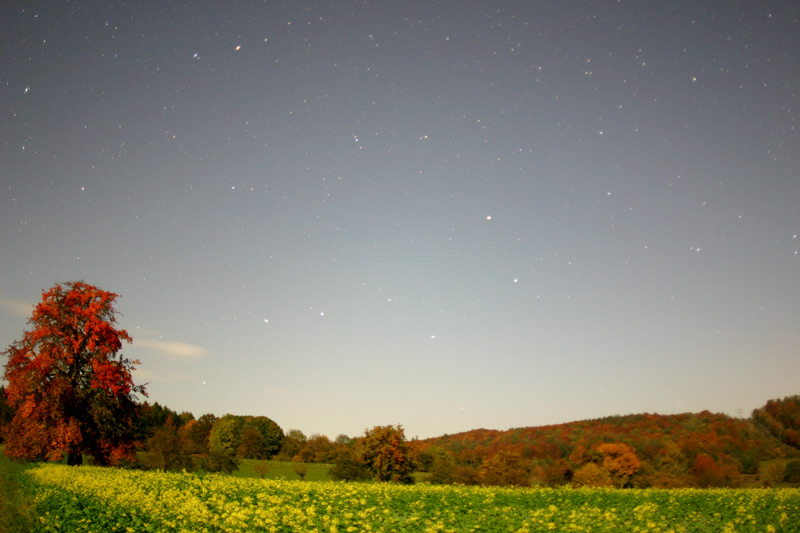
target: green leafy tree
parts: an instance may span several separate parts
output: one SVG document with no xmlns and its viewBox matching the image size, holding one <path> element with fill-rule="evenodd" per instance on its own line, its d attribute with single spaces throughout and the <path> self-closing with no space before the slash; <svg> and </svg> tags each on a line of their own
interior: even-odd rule
<svg viewBox="0 0 800 533">
<path fill-rule="evenodd" d="M 431 458 L 428 469 L 429 475 L 428 479 L 431 483 L 442 484 L 452 484 L 456 482 L 456 477 L 458 466 L 454 457 L 444 449 L 437 447 L 432 447 L 427 450 L 427 455 Z"/>
<path fill-rule="evenodd" d="M 389 481 L 403 483 L 412 483 L 411 473 L 413 468 L 411 462 L 403 427 L 399 426 L 387 425 L 389 426 L 377 426 L 365 432 L 365 436 L 360 440 L 361 456 L 362 461 L 379 481 Z"/>
<path fill-rule="evenodd" d="M 283 444 L 285 437 L 284 433 L 278 424 L 271 419 L 265 416 L 248 416 L 244 417 L 237 417 L 240 421 L 242 434 L 242 438 L 245 430 L 251 428 L 256 431 L 261 437 L 261 439 L 256 439 L 262 442 L 263 449 L 260 456 L 254 458 L 265 459 L 273 457 L 279 452 Z"/>
<path fill-rule="evenodd" d="M 241 425 L 236 416 L 230 415 L 226 415 L 216 421 L 212 428 L 209 437 L 209 451 L 235 456 L 238 449 L 241 443 Z"/>
<path fill-rule="evenodd" d="M 6 395 L 15 415 L 5 430 L 6 454 L 15 459 L 37 459 L 60 460 L 65 454 L 69 465 L 80 465 L 86 453 L 98 464 L 111 464 L 131 459 L 133 454 L 135 402 L 137 393 L 145 394 L 144 386 L 133 384 L 132 372 L 138 361 L 128 360 L 120 354 L 123 342 L 131 342 L 131 338 L 124 329 L 117 329 L 115 302 L 118 295 L 79 281 L 56 285 L 42 294 L 42 300 L 35 308 L 29 322 L 31 329 L 25 332 L 21 340 L 15 342 L 3 353 L 7 358 L 4 378 L 8 381 Z"/>
<path fill-rule="evenodd" d="M 291 461 L 294 457 L 298 455 L 305 446 L 307 438 L 303 432 L 297 429 L 290 429 L 287 433 L 283 441 L 279 454 L 280 459 L 287 461 Z"/>
<path fill-rule="evenodd" d="M 209 472 L 225 472 L 229 474 L 238 469 L 240 462 L 234 455 L 224 449 L 216 448 L 211 448 L 207 454 L 201 458 L 199 462 L 202 469 Z"/>
<path fill-rule="evenodd" d="M 371 475 L 370 469 L 361 459 L 353 447 L 344 447 L 339 450 L 329 471 L 330 478 L 336 481 L 362 481 L 370 479 Z"/>
<path fill-rule="evenodd" d="M 225 472 L 230 473 L 238 469 L 239 463 L 236 453 L 241 443 L 241 427 L 239 419 L 232 415 L 225 415 L 214 423 L 209 435 L 208 453 L 201 461 L 201 467 L 205 470 L 213 472 Z"/>
</svg>

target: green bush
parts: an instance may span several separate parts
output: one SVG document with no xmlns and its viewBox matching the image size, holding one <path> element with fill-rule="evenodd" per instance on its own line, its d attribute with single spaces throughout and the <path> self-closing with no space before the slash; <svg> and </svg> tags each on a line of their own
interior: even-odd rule
<svg viewBox="0 0 800 533">
<path fill-rule="evenodd" d="M 800 483 L 800 460 L 795 460 L 788 463 L 785 468 L 784 472 L 783 481 L 789 483 Z"/>
</svg>

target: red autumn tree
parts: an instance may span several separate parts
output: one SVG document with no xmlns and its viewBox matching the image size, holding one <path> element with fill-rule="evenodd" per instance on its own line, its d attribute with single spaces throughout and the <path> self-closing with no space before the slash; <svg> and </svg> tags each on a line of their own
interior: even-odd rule
<svg viewBox="0 0 800 533">
<path fill-rule="evenodd" d="M 42 294 L 42 300 L 35 308 L 29 322 L 32 328 L 6 350 L 5 378 L 8 382 L 7 395 L 9 402 L 15 409 L 14 417 L 6 429 L 6 454 L 12 458 L 23 460 L 45 459 L 60 460 L 65 454 L 69 465 L 81 465 L 84 452 L 99 464 L 113 464 L 132 455 L 133 419 L 136 393 L 146 394 L 143 386 L 133 384 L 132 369 L 140 362 L 127 360 L 119 352 L 123 341 L 132 342 L 125 329 L 115 329 L 116 315 L 114 303 L 118 295 L 79 281 L 56 285 Z"/>
</svg>

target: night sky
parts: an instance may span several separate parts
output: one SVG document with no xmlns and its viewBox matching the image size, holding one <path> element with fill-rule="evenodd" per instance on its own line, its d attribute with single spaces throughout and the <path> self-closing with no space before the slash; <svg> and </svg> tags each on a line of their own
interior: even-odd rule
<svg viewBox="0 0 800 533">
<path fill-rule="evenodd" d="M 800 4 L 795 1 L 751 2 L 669 1 L 404 2 L 10 1 L 1 5 L 0 104 L 0 348 L 22 337 L 32 306 L 53 283 L 81 279 L 119 294 L 120 323 L 135 339 L 122 353 L 142 361 L 134 379 L 148 383 L 149 399 L 180 411 L 267 415 L 288 431 L 356 436 L 372 425 L 403 424 L 409 437 L 429 437 L 478 428 L 506 429 L 633 413 L 721 412 L 743 417 L 769 400 L 800 392 Z"/>
</svg>

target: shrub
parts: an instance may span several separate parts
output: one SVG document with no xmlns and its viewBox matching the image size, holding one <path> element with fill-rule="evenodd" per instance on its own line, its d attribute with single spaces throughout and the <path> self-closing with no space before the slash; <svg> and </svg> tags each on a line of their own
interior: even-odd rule
<svg viewBox="0 0 800 533">
<path fill-rule="evenodd" d="M 800 483 L 800 460 L 795 460 L 788 463 L 785 468 L 784 472 L 783 481 L 789 483 Z"/>
</svg>

